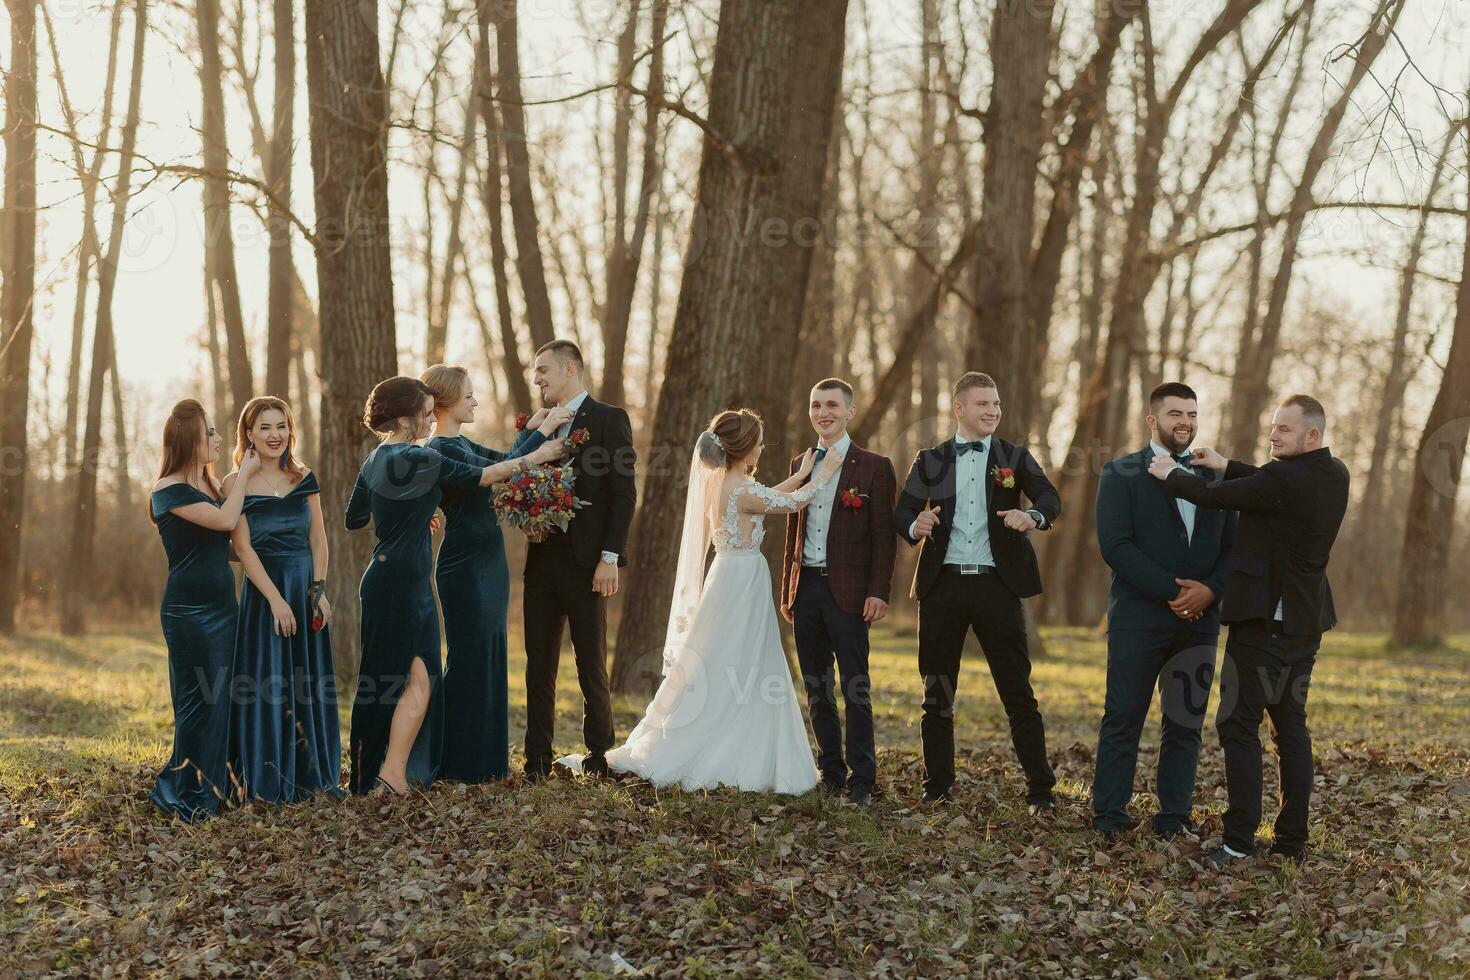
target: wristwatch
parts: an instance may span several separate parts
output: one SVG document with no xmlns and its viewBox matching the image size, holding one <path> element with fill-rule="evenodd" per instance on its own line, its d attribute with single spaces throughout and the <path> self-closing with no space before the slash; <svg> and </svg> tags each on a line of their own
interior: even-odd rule
<svg viewBox="0 0 1470 980">
<path fill-rule="evenodd" d="M 619 558 L 618 553 L 607 551 L 603 551 L 600 558 L 601 564 L 616 566 Z"/>
</svg>

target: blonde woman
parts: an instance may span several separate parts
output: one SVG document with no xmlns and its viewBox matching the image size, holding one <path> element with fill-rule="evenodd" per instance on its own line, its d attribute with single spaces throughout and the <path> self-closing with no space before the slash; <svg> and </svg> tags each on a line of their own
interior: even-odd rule
<svg viewBox="0 0 1470 980">
<path fill-rule="evenodd" d="M 434 571 L 447 643 L 444 692 L 444 742 L 440 779 L 479 784 L 508 776 L 507 618 L 510 584 L 502 531 L 490 500 L 491 488 L 445 485 L 440 506 L 447 524 Z M 518 458 L 536 451 L 573 414 L 566 408 L 543 409 L 530 419 L 510 449 L 503 453 L 471 441 L 460 429 L 474 420 L 478 405 L 466 368 L 439 364 L 427 369 L 419 378 L 434 393 L 435 434 L 427 446 L 448 457 L 480 468 Z"/>
</svg>

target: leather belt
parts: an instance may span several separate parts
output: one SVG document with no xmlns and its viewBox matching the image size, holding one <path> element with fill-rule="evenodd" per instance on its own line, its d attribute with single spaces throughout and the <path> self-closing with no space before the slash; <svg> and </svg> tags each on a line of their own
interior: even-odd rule
<svg viewBox="0 0 1470 980">
<path fill-rule="evenodd" d="M 802 573 L 808 573 L 817 575 L 823 577 L 827 577 L 829 573 L 826 565 L 802 565 Z"/>
<path fill-rule="evenodd" d="M 955 571 L 962 575 L 977 575 L 990 574 L 996 571 L 995 567 L 991 565 L 971 564 L 946 564 L 944 567 Z"/>
</svg>

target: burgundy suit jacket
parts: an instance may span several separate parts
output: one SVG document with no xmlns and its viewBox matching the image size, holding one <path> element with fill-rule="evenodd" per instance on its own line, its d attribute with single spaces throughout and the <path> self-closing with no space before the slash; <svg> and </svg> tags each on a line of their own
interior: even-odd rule
<svg viewBox="0 0 1470 980">
<path fill-rule="evenodd" d="M 836 495 L 827 534 L 827 563 L 829 584 L 836 604 L 844 611 L 861 616 L 866 598 L 873 597 L 888 601 L 896 552 L 894 509 L 897 493 L 896 476 L 890 459 L 854 445 L 850 447 L 837 478 Z M 781 608 L 789 614 L 795 601 L 800 577 L 807 513 L 806 509 L 788 516 L 781 584 Z M 843 507 L 842 497 L 849 489 L 856 489 L 862 506 L 854 508 Z M 790 462 L 790 474 L 797 471 L 803 458 L 799 455 Z"/>
</svg>

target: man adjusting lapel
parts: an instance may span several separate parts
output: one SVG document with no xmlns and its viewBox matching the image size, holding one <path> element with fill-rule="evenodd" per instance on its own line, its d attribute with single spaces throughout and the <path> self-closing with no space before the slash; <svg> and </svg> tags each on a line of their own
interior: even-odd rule
<svg viewBox="0 0 1470 980">
<path fill-rule="evenodd" d="M 900 534 L 921 548 L 911 596 L 919 602 L 919 666 L 925 686 L 921 731 L 926 772 L 924 802 L 948 801 L 955 778 L 953 709 L 965 636 L 973 630 L 986 658 L 1009 722 L 1013 744 L 1027 777 L 1027 801 L 1036 817 L 1053 811 L 1055 777 L 1047 759 L 1043 720 L 1030 681 L 1030 661 L 1021 600 L 1042 592 L 1037 560 L 1026 533 L 1050 528 L 1062 510 L 1059 495 L 1029 451 L 994 435 L 1002 415 L 997 383 L 988 375 L 969 371 L 954 384 L 952 406 L 958 432 L 954 438 L 917 454 L 902 491 L 894 520 Z M 1023 508 L 1023 493 L 1031 507 Z"/>
<path fill-rule="evenodd" d="M 819 442 L 815 450 L 817 464 L 831 451 L 843 456 L 842 470 L 805 508 L 788 516 L 781 585 L 781 615 L 792 623 L 812 724 L 819 748 L 818 764 L 825 790 L 832 793 L 846 792 L 856 806 L 869 804 L 877 775 L 869 675 L 869 625 L 886 617 L 896 546 L 892 519 L 897 480 L 890 459 L 853 445 L 846 429 L 854 414 L 853 388 L 840 378 L 820 380 L 810 393 L 809 417 Z M 846 710 L 846 754 L 834 686 L 834 653 Z M 792 459 L 790 473 L 798 472 L 806 452 Z"/>
<path fill-rule="evenodd" d="M 1149 469 L 1168 493 L 1198 505 L 1240 511 L 1240 520 L 1226 579 L 1222 619 L 1229 626 L 1216 727 L 1224 750 L 1229 804 L 1223 818 L 1223 845 L 1209 859 L 1218 866 L 1251 854 L 1262 813 L 1262 763 L 1259 731 L 1264 715 L 1270 714 L 1279 755 L 1281 798 L 1272 851 L 1299 860 L 1306 847 L 1313 764 L 1306 714 L 1307 692 L 1322 634 L 1337 623 L 1326 567 L 1347 507 L 1350 477 L 1346 466 L 1324 446 L 1325 409 L 1314 397 L 1293 394 L 1275 412 L 1269 439 L 1271 460 L 1261 467 L 1226 459 L 1211 449 L 1195 449 L 1195 463 L 1223 473 L 1223 480 L 1209 479 L 1167 458 L 1154 458 Z"/>
<path fill-rule="evenodd" d="M 589 752 L 582 771 L 595 775 L 607 774 L 605 752 L 615 744 L 606 661 L 606 599 L 617 592 L 620 566 L 626 565 L 626 541 L 636 501 L 635 454 L 628 415 L 622 408 L 596 402 L 583 388 L 581 350 L 571 341 L 557 340 L 542 346 L 534 362 L 534 381 L 547 405 L 566 407 L 574 416 L 554 433 L 554 439 L 567 439 L 577 498 L 586 502 L 562 533 L 553 532 L 528 546 L 524 578 L 523 611 L 526 649 L 527 727 L 525 739 L 525 775 L 531 781 L 545 776 L 552 766 L 557 674 L 564 626 L 569 626 L 584 703 L 584 739 Z"/>
<path fill-rule="evenodd" d="M 1214 669 L 1227 562 L 1236 529 L 1236 514 L 1170 497 L 1147 471 L 1153 459 L 1173 460 L 1204 477 L 1212 474 L 1195 464 L 1187 451 L 1197 432 L 1198 402 L 1194 391 L 1180 382 L 1167 382 L 1154 389 L 1149 399 L 1149 446 L 1106 463 L 1101 473 L 1096 505 L 1096 532 L 1101 553 L 1112 572 L 1108 611 L 1106 700 L 1099 735 L 1093 790 L 1094 828 L 1112 838 L 1134 826 L 1126 811 L 1133 792 L 1139 744 L 1155 686 L 1159 688 L 1163 719 L 1156 783 L 1159 807 L 1152 824 L 1156 834 L 1166 839 L 1191 828 L 1192 800 L 1204 720 Z"/>
</svg>

